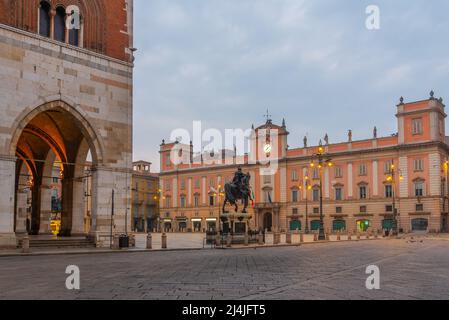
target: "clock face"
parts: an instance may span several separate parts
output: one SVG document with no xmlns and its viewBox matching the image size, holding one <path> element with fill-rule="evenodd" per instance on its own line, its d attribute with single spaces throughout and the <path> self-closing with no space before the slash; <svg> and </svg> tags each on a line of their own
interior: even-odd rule
<svg viewBox="0 0 449 320">
<path fill-rule="evenodd" d="M 266 144 L 264 148 L 264 152 L 267 154 L 271 153 L 272 149 L 272 146 L 270 144 Z"/>
</svg>

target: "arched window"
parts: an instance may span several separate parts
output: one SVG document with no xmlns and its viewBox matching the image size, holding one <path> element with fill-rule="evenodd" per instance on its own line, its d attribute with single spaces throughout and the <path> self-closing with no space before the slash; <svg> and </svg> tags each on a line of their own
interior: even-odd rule
<svg viewBox="0 0 449 320">
<path fill-rule="evenodd" d="M 46 1 L 42 1 L 40 2 L 39 13 L 39 34 L 42 36 L 46 37 L 50 37 L 50 22 L 51 24 L 49 12 L 50 14 L 50 6 L 48 2 Z"/>
<path fill-rule="evenodd" d="M 58 7 L 56 10 L 56 14 L 54 20 L 54 39 L 58 41 L 65 42 L 65 15 L 66 17 L 65 9 L 62 7 Z"/>
</svg>

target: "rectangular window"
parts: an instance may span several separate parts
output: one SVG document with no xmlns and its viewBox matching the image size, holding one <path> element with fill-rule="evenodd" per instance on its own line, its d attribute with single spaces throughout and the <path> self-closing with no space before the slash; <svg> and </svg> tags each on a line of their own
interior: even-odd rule
<svg viewBox="0 0 449 320">
<path fill-rule="evenodd" d="M 169 181 L 166 181 L 165 185 L 165 189 L 166 191 L 170 191 L 171 189 L 171 185 Z"/>
<path fill-rule="evenodd" d="M 169 197 L 168 196 L 165 200 L 165 206 L 166 208 L 170 208 L 171 206 L 171 198 Z"/>
<path fill-rule="evenodd" d="M 343 208 L 341 207 L 336 207 L 336 214 L 341 214 L 343 212 Z"/>
<path fill-rule="evenodd" d="M 388 198 L 392 198 L 393 196 L 393 189 L 392 185 L 386 185 L 385 188 L 385 197 Z"/>
<path fill-rule="evenodd" d="M 422 182 L 416 182 L 415 185 L 415 196 L 418 197 L 423 197 L 424 195 L 424 183 Z"/>
<path fill-rule="evenodd" d="M 292 215 L 298 215 L 299 211 L 298 212 L 298 208 L 293 208 L 292 211 Z"/>
<path fill-rule="evenodd" d="M 314 189 L 313 192 L 313 201 L 319 201 L 319 197 L 320 191 L 319 189 Z"/>
<path fill-rule="evenodd" d="M 318 168 L 314 168 L 312 172 L 312 176 L 314 180 L 315 178 L 315 180 L 320 178 L 319 176 L 319 172 Z"/>
<path fill-rule="evenodd" d="M 343 177 L 342 168 L 340 167 L 335 167 L 335 178 L 341 178 Z"/>
<path fill-rule="evenodd" d="M 422 118 L 417 118 L 412 120 L 412 134 L 415 135 L 419 135 L 423 134 L 423 123 Z"/>
<path fill-rule="evenodd" d="M 292 171 L 292 175 L 291 177 L 292 181 L 298 181 L 298 172 L 295 170 Z"/>
<path fill-rule="evenodd" d="M 199 207 L 200 201 L 200 197 L 199 195 L 195 195 L 194 198 L 194 205 L 196 208 Z"/>
<path fill-rule="evenodd" d="M 185 190 L 186 188 L 186 181 L 185 180 L 181 180 L 180 186 L 181 188 L 181 190 Z"/>
<path fill-rule="evenodd" d="M 339 188 L 335 188 L 335 200 L 337 201 L 341 201 L 343 200 L 342 189 L 343 188 L 337 187 Z"/>
<path fill-rule="evenodd" d="M 384 166 L 384 173 L 387 174 L 391 174 L 392 170 L 392 167 L 393 163 L 390 159 L 389 161 L 385 161 Z"/>
<path fill-rule="evenodd" d="M 314 207 L 313 210 L 314 215 L 315 214 L 319 214 L 320 212 L 320 211 L 319 207 Z"/>
<path fill-rule="evenodd" d="M 210 195 L 209 198 L 209 204 L 210 206 L 214 206 L 215 204 L 215 197 L 212 195 Z"/>
<path fill-rule="evenodd" d="M 165 160 L 166 158 L 166 166 L 171 166 L 171 162 L 170 153 L 167 153 Z"/>
<path fill-rule="evenodd" d="M 180 199 L 180 206 L 181 208 L 185 208 L 186 206 L 186 200 L 185 196 L 181 196 Z"/>
<path fill-rule="evenodd" d="M 201 180 L 197 179 L 195 181 L 195 189 L 199 189 L 200 187 L 200 181 Z"/>
<path fill-rule="evenodd" d="M 424 161 L 421 159 L 415 159 L 414 162 L 414 171 L 416 172 L 420 172 L 424 171 Z"/>
<path fill-rule="evenodd" d="M 265 203 L 272 203 L 272 201 L 271 192 L 269 191 L 265 191 L 264 196 Z"/>
<path fill-rule="evenodd" d="M 416 212 L 423 212 L 424 210 L 424 205 L 422 204 L 416 204 Z"/>
<path fill-rule="evenodd" d="M 299 199 L 298 194 L 298 190 L 293 190 L 292 193 L 292 202 L 296 202 L 294 203 L 298 202 L 298 197 Z"/>
<path fill-rule="evenodd" d="M 367 213 L 367 206 L 360 206 L 360 213 Z"/>
<path fill-rule="evenodd" d="M 359 176 L 366 176 L 367 174 L 367 168 L 366 164 L 361 164 L 359 167 Z"/>
<path fill-rule="evenodd" d="M 393 212 L 393 206 L 391 205 L 387 205 L 386 208 L 386 212 Z"/>
<path fill-rule="evenodd" d="M 366 186 L 363 186 L 359 187 L 359 193 L 360 199 L 366 199 L 367 197 L 367 188 Z"/>
</svg>

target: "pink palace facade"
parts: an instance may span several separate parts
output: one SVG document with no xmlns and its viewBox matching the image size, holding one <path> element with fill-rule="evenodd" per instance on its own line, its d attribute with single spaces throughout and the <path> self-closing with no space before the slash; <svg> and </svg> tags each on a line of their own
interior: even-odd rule
<svg viewBox="0 0 449 320">
<path fill-rule="evenodd" d="M 231 181 L 238 167 L 251 174 L 251 185 L 255 198 L 249 209 L 248 230 L 266 230 L 276 232 L 284 232 L 288 230 L 304 230 L 307 224 L 311 231 L 319 229 L 319 197 L 320 175 L 323 186 L 323 201 L 324 225 L 327 232 L 345 231 L 352 232 L 380 231 L 392 229 L 393 220 L 393 207 L 397 209 L 398 228 L 404 232 L 448 232 L 448 165 L 449 139 L 445 133 L 445 106 L 442 99 L 436 99 L 432 91 L 430 99 L 407 103 L 401 98 L 396 114 L 399 133 L 386 137 L 378 137 L 376 128 L 371 139 L 354 142 L 350 131 L 346 142 L 329 144 L 326 137 L 323 142 L 323 148 L 333 164 L 320 169 L 310 166 L 319 146 L 308 146 L 305 138 L 303 148 L 289 149 L 287 140 L 289 134 L 284 121 L 282 125 L 274 125 L 271 120 L 255 129 L 250 153 L 242 157 L 234 156 L 220 163 L 206 164 L 193 154 L 193 145 L 185 146 L 189 154 L 182 163 L 172 161 L 172 151 L 179 143 L 163 143 L 160 147 L 161 172 L 160 177 L 160 222 L 163 230 L 175 232 L 202 232 L 219 227 L 220 208 L 224 196 L 219 192 L 225 183 Z M 265 153 L 267 158 L 275 154 L 279 169 L 270 175 L 263 171 L 265 165 L 259 162 Z M 246 228 L 246 222 L 236 221 L 236 228 L 241 231 Z M 258 134 L 262 130 L 268 133 L 266 139 L 261 139 Z M 268 135 L 275 129 L 278 133 L 274 138 Z M 277 152 L 269 152 L 273 147 Z M 222 152 L 223 157 L 230 153 Z"/>
</svg>

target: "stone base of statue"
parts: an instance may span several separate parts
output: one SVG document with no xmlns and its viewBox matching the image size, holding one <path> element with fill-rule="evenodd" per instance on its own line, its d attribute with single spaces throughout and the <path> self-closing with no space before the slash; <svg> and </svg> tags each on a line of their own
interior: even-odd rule
<svg viewBox="0 0 449 320">
<path fill-rule="evenodd" d="M 220 227 L 222 238 L 227 239 L 230 235 L 232 240 L 232 244 L 238 244 L 245 245 L 251 241 L 248 234 L 250 230 L 250 223 L 252 216 L 246 213 L 223 213 L 220 218 Z"/>
</svg>

